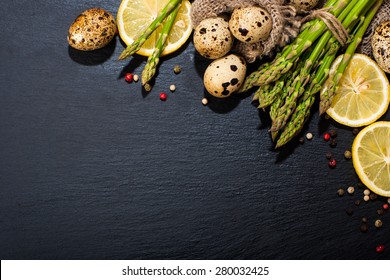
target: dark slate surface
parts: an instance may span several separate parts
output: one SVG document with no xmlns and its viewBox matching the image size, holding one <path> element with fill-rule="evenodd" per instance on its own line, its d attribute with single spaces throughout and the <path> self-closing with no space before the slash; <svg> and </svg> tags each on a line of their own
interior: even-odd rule
<svg viewBox="0 0 390 280">
<path fill-rule="evenodd" d="M 362 189 L 357 189 L 355 196 L 336 197 L 337 188 L 358 184 L 351 162 L 343 158 L 343 151 L 351 146 L 353 136 L 350 129 L 319 119 L 316 110 L 305 130 L 314 133 L 314 139 L 301 146 L 295 141 L 279 152 L 274 151 L 268 134 L 269 122 L 251 103 L 248 96 L 221 101 L 212 99 L 207 107 L 200 104 L 203 96 L 202 74 L 208 62 L 196 55 L 191 41 L 176 55 L 163 59 L 153 92 L 143 95 L 140 83 L 128 85 L 123 79 L 123 71 L 141 72 L 145 59 L 138 57 L 122 63 L 115 60 L 124 48 L 118 38 L 102 51 L 81 53 L 68 48 L 66 36 L 69 25 L 81 11 L 96 6 L 103 7 L 115 15 L 120 1 L 84 1 L 64 0 L 10 1 L 2 1 L 1 18 L 0 71 L 0 258 L 5 259 L 388 259 L 390 255 L 390 213 L 382 216 L 384 227 L 377 231 L 373 226 L 381 200 L 355 207 L 353 201 L 362 198 Z M 338 146 L 332 150 L 320 137 L 329 127 L 338 129 Z M 324 154 L 331 150 L 339 162 L 337 169 L 329 170 Z M 160 102 L 158 92 L 167 91 L 171 83 L 177 84 L 177 92 L 169 94 L 167 102 Z M 359 231 L 361 215 L 369 217 L 369 232 L 364 234 Z M 177 64 L 184 66 L 181 75 L 172 75 L 172 67 Z M 386 250 L 381 256 L 374 252 L 377 244 L 385 244 Z M 355 213 L 349 217 L 344 211 L 350 206 Z M 382 118 L 390 121 L 390 112 Z"/>
</svg>

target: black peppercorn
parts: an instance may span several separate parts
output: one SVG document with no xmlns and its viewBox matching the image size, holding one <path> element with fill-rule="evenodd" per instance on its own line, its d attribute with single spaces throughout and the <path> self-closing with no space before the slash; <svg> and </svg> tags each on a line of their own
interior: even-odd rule
<svg viewBox="0 0 390 280">
<path fill-rule="evenodd" d="M 329 143 L 330 147 L 334 148 L 335 147 L 337 146 L 337 142 L 336 139 L 331 139 Z"/>
<path fill-rule="evenodd" d="M 345 191 L 341 188 L 337 191 L 338 196 L 340 196 L 340 197 L 344 195 Z"/>
<path fill-rule="evenodd" d="M 359 129 L 355 128 L 352 130 L 352 134 L 356 136 L 359 132 Z"/>
<path fill-rule="evenodd" d="M 363 223 L 367 223 L 368 221 L 367 217 L 362 217 L 362 219 L 361 219 Z"/>
<path fill-rule="evenodd" d="M 329 133 L 332 138 L 336 138 L 337 136 L 337 130 L 333 129 L 332 128 L 329 132 Z"/>
<path fill-rule="evenodd" d="M 384 210 L 382 209 L 378 209 L 377 212 L 378 215 L 383 215 L 384 214 Z"/>
<path fill-rule="evenodd" d="M 362 203 L 361 202 L 360 200 L 356 200 L 355 203 L 356 206 L 358 206 Z"/>
<path fill-rule="evenodd" d="M 368 227 L 366 223 L 362 223 L 360 227 L 361 232 L 367 232 L 368 231 Z"/>
<path fill-rule="evenodd" d="M 333 156 L 331 152 L 327 152 L 326 155 L 326 159 L 330 160 Z"/>
<path fill-rule="evenodd" d="M 299 139 L 299 143 L 302 144 L 304 144 L 305 140 L 305 138 L 304 137 L 300 137 Z"/>
<path fill-rule="evenodd" d="M 353 209 L 351 208 L 347 208 L 346 211 L 347 214 L 351 216 L 353 213 Z"/>
</svg>

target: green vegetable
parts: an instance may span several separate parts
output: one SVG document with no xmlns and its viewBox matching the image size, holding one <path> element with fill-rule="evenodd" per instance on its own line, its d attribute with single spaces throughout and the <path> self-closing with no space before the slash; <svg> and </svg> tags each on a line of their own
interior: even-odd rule
<svg viewBox="0 0 390 280">
<path fill-rule="evenodd" d="M 155 75 L 159 61 L 159 58 L 164 49 L 165 44 L 173 25 L 179 10 L 180 6 L 179 4 L 172 13 L 167 17 L 165 21 L 157 42 L 152 55 L 148 57 L 148 59 L 141 76 L 142 80 L 142 85 L 146 85 L 152 78 Z"/>
<path fill-rule="evenodd" d="M 257 85 L 264 88 L 254 95 L 259 99 L 260 108 L 270 107 L 270 116 L 272 121 L 271 132 L 272 139 L 277 141 L 276 148 L 283 146 L 299 133 L 310 116 L 310 110 L 316 98 L 316 94 L 320 91 L 329 74 L 330 67 L 341 48 L 340 44 L 324 22 L 319 19 L 314 19 L 305 24 L 301 32 L 293 42 L 283 48 L 273 61 L 261 65 L 259 69 L 248 76 L 240 90 L 241 92 L 246 91 Z M 334 15 L 353 39 L 348 41 L 343 61 L 338 68 L 330 86 L 330 90 L 321 97 L 321 107 L 324 111 L 329 105 L 343 73 L 373 17 L 381 5 L 383 0 L 374 1 L 370 0 L 329 0 L 325 5 L 330 13 Z"/>
<path fill-rule="evenodd" d="M 140 33 L 140 35 L 135 38 L 134 42 L 130 45 L 123 51 L 119 57 L 120 60 L 125 59 L 131 56 L 139 50 L 144 43 L 154 31 L 158 28 L 171 12 L 173 12 L 178 5 L 183 1 L 181 0 L 170 0 L 166 5 L 160 12 L 157 17 L 144 31 Z"/>
<path fill-rule="evenodd" d="M 321 96 L 320 107 L 320 114 L 325 113 L 330 106 L 332 102 L 334 96 L 338 88 L 338 84 L 342 76 L 358 46 L 362 40 L 362 38 L 376 13 L 382 4 L 382 0 L 376 2 L 374 8 L 369 6 L 366 8 L 367 12 L 366 16 L 360 16 L 361 23 L 352 41 L 346 50 L 333 78 L 331 83 Z"/>
</svg>

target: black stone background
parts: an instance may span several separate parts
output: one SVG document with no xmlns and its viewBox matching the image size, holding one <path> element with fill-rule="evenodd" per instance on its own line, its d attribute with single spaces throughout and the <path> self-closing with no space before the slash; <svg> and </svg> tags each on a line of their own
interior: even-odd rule
<svg viewBox="0 0 390 280">
<path fill-rule="evenodd" d="M 319 118 L 317 107 L 303 133 L 312 132 L 315 138 L 300 145 L 296 140 L 280 151 L 275 151 L 267 131 L 270 124 L 266 114 L 257 111 L 249 95 L 222 100 L 210 99 L 209 107 L 200 104 L 204 94 L 202 75 L 209 62 L 195 53 L 192 42 L 188 42 L 180 51 L 162 60 L 153 90 L 148 94 L 143 93 L 140 83 L 126 84 L 122 73 L 129 71 L 140 74 L 146 59 L 137 56 L 130 60 L 118 62 L 117 58 L 124 47 L 118 37 L 105 49 L 89 53 L 75 51 L 67 46 L 66 35 L 71 22 L 84 9 L 101 6 L 115 15 L 121 1 L 27 0 L 2 1 L 0 16 L 1 37 L 0 52 L 0 259 L 390 259 L 390 212 L 382 216 L 383 228 L 378 230 L 372 226 L 383 201 L 378 200 L 355 207 L 354 200 L 362 198 L 362 189 L 356 189 L 355 195 L 336 196 L 337 189 L 358 183 L 351 161 L 343 159 L 343 151 L 350 148 L 353 140 L 352 129 Z M 338 146 L 332 149 L 322 138 L 323 133 L 333 128 L 338 130 Z M 325 154 L 331 150 L 338 162 L 337 168 L 329 170 Z M 369 231 L 364 234 L 359 231 L 361 216 L 368 216 Z M 377 254 L 374 247 L 383 243 L 387 248 L 383 254 Z M 176 63 L 184 68 L 180 75 L 171 74 Z M 161 91 L 168 92 L 168 99 L 165 103 L 158 99 Z M 177 91 L 170 94 L 169 84 L 176 84 Z M 351 207 L 355 210 L 349 217 L 344 210 Z M 390 120 L 388 111 L 382 120 Z"/>
</svg>

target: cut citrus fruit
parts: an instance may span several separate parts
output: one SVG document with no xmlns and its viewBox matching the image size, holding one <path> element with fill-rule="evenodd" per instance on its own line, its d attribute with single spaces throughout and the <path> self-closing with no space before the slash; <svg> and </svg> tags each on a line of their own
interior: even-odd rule
<svg viewBox="0 0 390 280">
<path fill-rule="evenodd" d="M 329 116 L 339 123 L 352 127 L 357 127 L 369 125 L 379 119 L 387 110 L 390 101 L 389 82 L 386 75 L 376 62 L 367 56 L 362 54 L 354 54 L 339 83 L 339 86 L 331 105 L 327 112 Z M 329 77 L 322 90 L 325 91 L 342 58 L 342 54 L 333 63 L 329 73 Z"/>
<path fill-rule="evenodd" d="M 352 157 L 355 170 L 363 184 L 364 184 L 375 193 L 382 196 L 390 197 L 390 122 L 386 121 L 379 121 L 368 126 L 361 131 L 356 137 L 353 143 L 352 150 Z"/>
<path fill-rule="evenodd" d="M 120 37 L 128 46 L 133 42 L 135 37 L 143 30 L 147 28 L 158 15 L 158 14 L 169 1 L 170 0 L 122 0 L 117 13 L 117 24 Z M 183 0 L 174 24 L 168 37 L 162 56 L 172 53 L 180 48 L 188 39 L 192 33 L 192 29 L 190 16 L 191 4 L 188 0 Z M 161 26 L 157 28 L 145 42 L 137 53 L 137 54 L 145 56 L 150 56 L 153 51 L 160 32 L 162 27 Z"/>
</svg>

